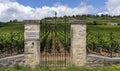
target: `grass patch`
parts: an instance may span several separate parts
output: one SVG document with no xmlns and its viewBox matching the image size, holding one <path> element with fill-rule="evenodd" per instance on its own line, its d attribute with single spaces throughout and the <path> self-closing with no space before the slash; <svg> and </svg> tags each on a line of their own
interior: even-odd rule
<svg viewBox="0 0 120 71">
<path fill-rule="evenodd" d="M 8 32 L 6 33 L 13 32 L 24 32 L 24 24 L 6 24 L 2 27 L 0 27 L 0 32 L 5 32 L 3 33 Z"/>
<path fill-rule="evenodd" d="M 120 65 L 113 65 L 109 66 L 97 67 L 75 67 L 61 68 L 56 68 L 58 69 L 46 67 L 42 68 L 37 68 L 33 69 L 28 67 L 19 67 L 11 68 L 3 69 L 5 68 L 0 68 L 0 71 L 120 71 Z"/>
</svg>

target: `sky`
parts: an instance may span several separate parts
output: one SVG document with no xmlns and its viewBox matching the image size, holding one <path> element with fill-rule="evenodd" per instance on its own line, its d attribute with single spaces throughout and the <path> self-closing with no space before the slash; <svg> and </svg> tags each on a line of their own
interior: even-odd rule
<svg viewBox="0 0 120 71">
<path fill-rule="evenodd" d="M 81 2 L 85 2 L 90 5 L 94 5 L 96 7 L 100 7 L 105 4 L 103 3 L 107 0 L 18 0 L 16 1 L 25 6 L 29 6 L 27 5 L 34 7 L 34 8 L 38 7 L 47 6 L 52 6 L 57 3 L 59 3 L 63 5 L 68 5 L 68 6 L 73 8 L 74 7 L 78 6 Z"/>
<path fill-rule="evenodd" d="M 21 21 L 24 20 L 31 20 L 29 19 L 34 20 L 38 20 L 42 19 L 46 17 L 54 17 L 54 13 L 57 12 L 57 16 L 59 17 L 66 16 L 78 15 L 89 14 L 93 14 L 97 15 L 96 14 L 100 15 L 103 14 L 116 15 L 120 15 L 120 0 L 0 0 L 0 21 L 3 21 L 4 22 L 16 19 Z"/>
</svg>

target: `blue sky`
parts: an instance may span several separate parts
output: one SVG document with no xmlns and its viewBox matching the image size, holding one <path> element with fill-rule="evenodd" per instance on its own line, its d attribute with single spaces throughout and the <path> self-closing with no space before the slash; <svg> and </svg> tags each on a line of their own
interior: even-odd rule
<svg viewBox="0 0 120 71">
<path fill-rule="evenodd" d="M 103 14 L 116 15 L 120 15 L 120 0 L 0 0 L 0 21 L 7 21 L 16 19 L 21 20 L 30 19 L 34 20 L 38 19 L 38 20 L 42 19 L 46 17 L 52 17 L 54 16 L 54 12 L 57 12 L 57 16 L 59 17 L 66 16 L 78 15 L 89 14 L 93 14 L 97 15 L 96 14 L 100 15 Z"/>
<path fill-rule="evenodd" d="M 68 6 L 73 8 L 74 7 L 78 6 L 81 2 L 84 2 L 88 5 L 92 5 L 96 8 L 99 8 L 104 6 L 106 1 L 107 0 L 18 0 L 16 1 L 25 6 L 30 6 L 35 8 L 45 6 L 52 6 L 57 3 L 59 3 L 63 5 L 68 5 Z"/>
</svg>

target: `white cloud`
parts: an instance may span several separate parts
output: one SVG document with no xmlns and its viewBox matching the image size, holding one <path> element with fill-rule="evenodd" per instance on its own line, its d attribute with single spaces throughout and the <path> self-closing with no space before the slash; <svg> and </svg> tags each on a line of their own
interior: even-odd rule
<svg viewBox="0 0 120 71">
<path fill-rule="evenodd" d="M 120 0 L 107 0 L 109 1 L 105 4 L 108 4 L 106 6 L 108 10 L 108 13 L 112 15 L 120 15 Z"/>
<path fill-rule="evenodd" d="M 54 16 L 54 11 L 55 11 L 59 14 L 56 16 L 62 16 L 66 15 L 68 16 L 80 14 L 86 14 L 90 13 L 95 9 L 90 5 L 86 5 L 85 3 L 81 3 L 78 7 L 71 8 L 65 5 L 58 4 L 54 4 L 56 5 L 52 7 L 44 6 L 40 8 L 33 8 L 29 6 L 24 6 L 20 4 L 14 0 L 7 0 L 3 1 L 5 0 L 0 0 L 0 21 L 7 21 L 15 19 L 21 20 L 28 19 L 41 19 L 46 17 L 50 17 Z"/>
<path fill-rule="evenodd" d="M 107 2 L 105 4 L 106 11 L 100 12 L 103 14 L 116 15 L 120 15 L 120 0 L 107 0 Z"/>
</svg>

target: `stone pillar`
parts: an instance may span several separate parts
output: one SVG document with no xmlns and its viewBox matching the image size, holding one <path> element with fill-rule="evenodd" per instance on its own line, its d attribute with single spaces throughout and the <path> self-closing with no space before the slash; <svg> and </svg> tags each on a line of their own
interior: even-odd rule
<svg viewBox="0 0 120 71">
<path fill-rule="evenodd" d="M 25 25 L 24 39 L 25 41 L 25 48 L 24 52 L 25 56 L 25 65 L 30 67 L 34 68 L 40 65 L 40 33 L 39 35 L 40 31 L 39 33 L 40 29 L 40 21 L 36 20 L 26 20 L 24 21 Z"/>
<path fill-rule="evenodd" d="M 77 66 L 85 66 L 86 62 L 86 22 L 82 20 L 72 20 L 71 23 L 71 59 L 72 65 Z"/>
</svg>

